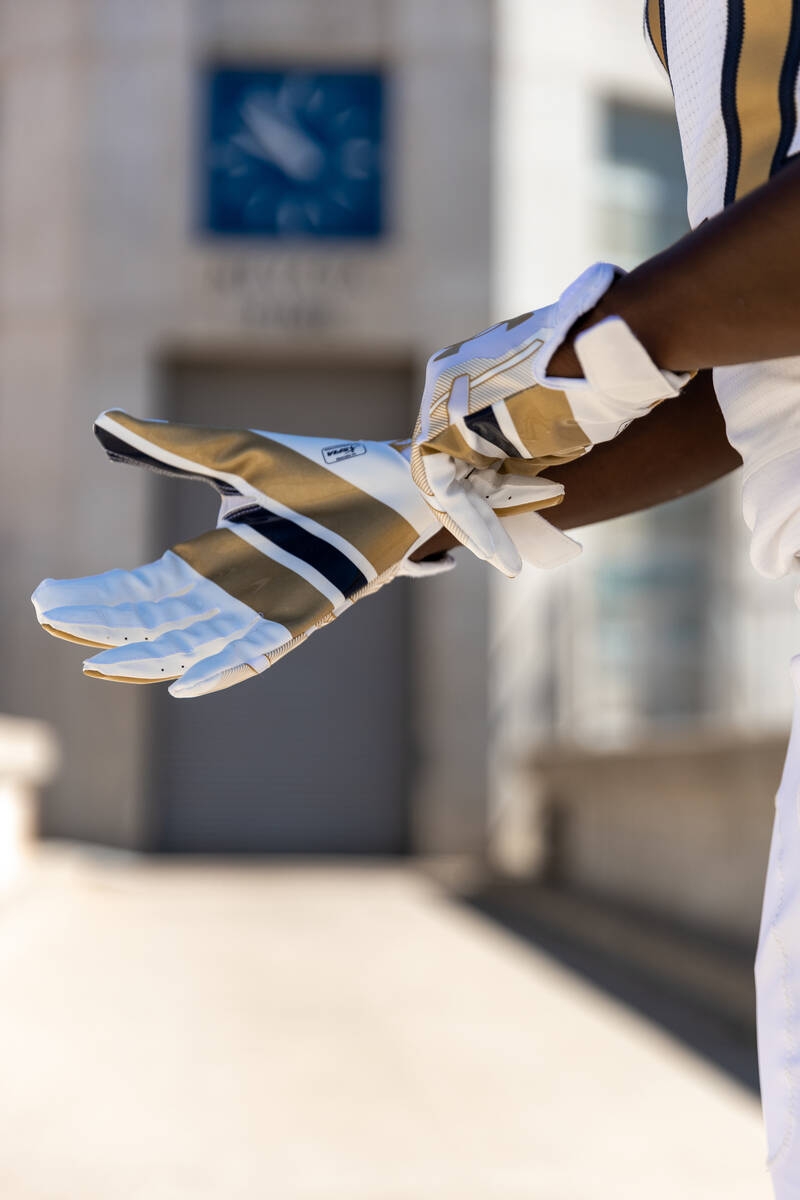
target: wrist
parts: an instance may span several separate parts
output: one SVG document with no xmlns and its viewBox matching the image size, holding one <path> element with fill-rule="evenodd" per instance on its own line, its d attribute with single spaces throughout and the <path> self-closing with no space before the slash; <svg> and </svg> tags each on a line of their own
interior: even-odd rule
<svg viewBox="0 0 800 1200">
<path fill-rule="evenodd" d="M 576 339 L 584 332 L 611 316 L 621 317 L 655 364 L 660 370 L 676 374 L 689 373 L 689 367 L 675 365 L 683 359 L 671 344 L 671 325 L 658 310 L 655 298 L 642 291 L 641 282 L 635 272 L 617 277 L 595 306 L 579 318 L 571 327 L 562 344 L 552 356 L 547 367 L 547 377 L 583 379 L 584 373 L 575 348 Z"/>
<path fill-rule="evenodd" d="M 589 311 L 581 316 L 571 327 L 561 345 L 552 356 L 547 367 L 547 377 L 566 378 L 583 379 L 583 370 L 575 350 L 575 340 L 583 332 L 611 315 L 621 315 L 618 304 L 611 298 L 621 280 L 619 276 L 607 291 Z"/>
</svg>

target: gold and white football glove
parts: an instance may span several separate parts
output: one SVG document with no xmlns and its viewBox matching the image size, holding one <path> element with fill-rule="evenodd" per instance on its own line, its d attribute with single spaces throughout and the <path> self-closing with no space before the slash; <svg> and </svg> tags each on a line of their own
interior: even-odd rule
<svg viewBox="0 0 800 1200">
<path fill-rule="evenodd" d="M 408 444 L 306 437 L 242 430 L 203 428 L 134 418 L 118 410 L 99 416 L 94 431 L 111 458 L 213 485 L 223 497 L 217 527 L 171 549 L 156 561 L 131 570 L 113 570 L 94 577 L 61 581 L 45 580 L 32 596 L 38 619 L 50 634 L 102 650 L 84 663 L 84 673 L 95 678 L 136 683 L 171 681 L 169 691 L 176 697 L 193 697 L 220 690 L 260 673 L 354 603 L 396 577 L 433 575 L 454 565 L 449 555 L 417 564 L 409 556 L 439 530 L 440 524 L 411 481 Z M 487 503 L 508 504 L 510 496 L 503 481 L 488 471 L 482 482 L 482 496 Z"/>
<path fill-rule="evenodd" d="M 501 522 L 475 486 L 476 473 L 492 468 L 506 476 L 510 489 L 530 483 L 540 471 L 583 455 L 594 444 L 614 438 L 632 420 L 649 412 L 661 400 L 676 395 L 690 377 L 659 370 L 621 317 L 609 317 L 577 336 L 574 347 L 584 373 L 584 379 L 563 379 L 547 377 L 548 363 L 577 320 L 597 304 L 621 270 L 600 262 L 586 270 L 552 306 L 515 317 L 433 355 L 428 363 L 424 393 L 412 445 L 412 477 L 440 522 L 476 554 L 512 577 L 521 569 L 520 554 L 507 525 Z M 543 478 L 543 504 L 558 502 L 546 496 Z"/>
</svg>

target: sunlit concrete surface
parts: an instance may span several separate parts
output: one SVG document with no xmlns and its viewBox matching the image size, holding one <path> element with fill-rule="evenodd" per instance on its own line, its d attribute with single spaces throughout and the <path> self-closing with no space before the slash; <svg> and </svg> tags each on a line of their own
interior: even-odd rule
<svg viewBox="0 0 800 1200">
<path fill-rule="evenodd" d="M 642 1200 L 769 1200 L 757 1100 L 643 1020 L 479 916 L 458 907 L 413 869 L 376 866 L 254 866 L 216 865 L 89 857 L 74 853 L 50 855 L 16 893 L 0 898 L 0 1190 L 3 1200 L 454 1200 Z"/>
</svg>

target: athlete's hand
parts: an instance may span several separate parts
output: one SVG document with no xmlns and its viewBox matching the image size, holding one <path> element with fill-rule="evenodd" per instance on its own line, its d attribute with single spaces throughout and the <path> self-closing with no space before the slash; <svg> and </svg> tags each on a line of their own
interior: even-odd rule
<svg viewBox="0 0 800 1200">
<path fill-rule="evenodd" d="M 575 347 L 585 377 L 577 379 L 550 377 L 548 363 L 577 321 L 606 293 L 620 270 L 602 262 L 590 268 L 550 307 L 516 317 L 435 354 L 429 360 L 423 397 L 412 445 L 412 476 L 441 524 L 478 555 L 512 577 L 521 569 L 521 556 L 508 530 L 475 488 L 476 473 L 492 468 L 506 475 L 512 489 L 551 466 L 566 463 L 586 453 L 593 444 L 612 439 L 635 418 L 649 412 L 660 400 L 676 394 L 689 377 L 660 371 L 622 319 L 610 316 L 576 338 Z M 546 479 L 541 479 L 540 508 L 556 501 Z"/>
<path fill-rule="evenodd" d="M 441 528 L 411 480 L 407 444 L 300 437 L 245 430 L 212 429 L 136 419 L 118 411 L 98 417 L 95 432 L 111 458 L 213 484 L 223 497 L 217 527 L 167 551 L 159 560 L 131 570 L 114 570 L 90 578 L 42 582 L 32 597 L 40 624 L 54 636 L 102 649 L 83 664 L 87 676 L 136 684 L 170 680 L 170 693 L 183 698 L 217 691 L 259 673 L 358 600 L 399 575 L 426 576 L 451 568 L 449 555 L 418 563 L 410 556 Z M 511 497 L 503 479 L 488 471 L 481 480 L 482 495 L 489 504 L 525 503 L 531 497 L 524 493 Z M 549 536 L 571 548 L 575 545 L 553 530 Z"/>
<path fill-rule="evenodd" d="M 256 675 L 363 596 L 400 574 L 428 575 L 451 567 L 451 558 L 412 564 L 408 556 L 440 527 L 410 481 L 408 461 L 393 444 L 299 437 L 240 430 L 214 429 L 135 419 L 121 412 L 108 412 L 99 417 L 94 430 L 111 458 L 214 484 L 223 497 L 217 527 L 167 551 L 158 561 L 130 570 L 116 570 L 84 579 L 42 582 L 32 598 L 41 625 L 56 636 L 105 649 L 84 663 L 84 673 L 96 678 L 139 683 L 169 681 L 173 696 L 190 697 L 216 691 Z"/>
</svg>

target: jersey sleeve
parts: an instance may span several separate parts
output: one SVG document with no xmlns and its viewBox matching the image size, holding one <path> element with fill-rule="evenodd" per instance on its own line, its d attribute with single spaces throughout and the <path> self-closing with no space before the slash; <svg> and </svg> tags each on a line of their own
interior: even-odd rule
<svg viewBox="0 0 800 1200">
<path fill-rule="evenodd" d="M 647 0 L 645 11 L 646 36 L 670 77 L 681 139 L 688 187 L 687 206 L 693 228 L 768 180 L 800 150 L 798 130 L 798 69 L 800 65 L 800 5 L 792 0 Z"/>
<path fill-rule="evenodd" d="M 800 4 L 789 0 L 647 0 L 646 20 L 648 35 L 668 71 L 674 96 L 686 174 L 688 216 L 694 228 L 769 180 L 798 154 L 798 68 L 800 64 Z M 800 549 L 800 360 L 800 356 L 714 369 L 715 390 L 724 416 L 728 437 L 743 459 L 743 505 L 745 520 L 751 531 L 751 559 L 759 572 L 773 578 L 798 569 Z"/>
</svg>

